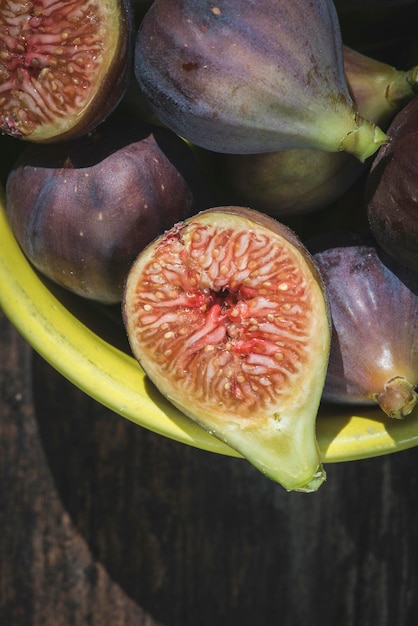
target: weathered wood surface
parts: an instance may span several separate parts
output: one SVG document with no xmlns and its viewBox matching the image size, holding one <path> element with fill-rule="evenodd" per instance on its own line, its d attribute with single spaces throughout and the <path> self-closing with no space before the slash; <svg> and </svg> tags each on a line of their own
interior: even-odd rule
<svg viewBox="0 0 418 626">
<path fill-rule="evenodd" d="M 417 521 L 418 453 L 416 449 L 366 461 L 327 465 L 328 480 L 317 494 L 288 493 L 259 474 L 243 460 L 221 457 L 166 440 L 126 421 L 100 406 L 64 379 L 32 351 L 0 313 L 0 626 L 268 626 L 272 625 L 297 626 L 415 626 L 418 612 L 418 525 Z"/>
</svg>

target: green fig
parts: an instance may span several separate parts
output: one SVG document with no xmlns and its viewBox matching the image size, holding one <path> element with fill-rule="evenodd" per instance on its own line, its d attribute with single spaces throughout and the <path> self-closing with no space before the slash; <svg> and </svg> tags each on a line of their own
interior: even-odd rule
<svg viewBox="0 0 418 626">
<path fill-rule="evenodd" d="M 214 3 L 207 0 L 155 0 L 141 22 L 135 45 L 135 75 L 144 94 L 158 117 L 164 124 L 196 145 L 218 152 L 243 154 L 301 148 L 319 149 L 332 152 L 344 151 L 353 154 L 362 162 L 372 155 L 387 139 L 380 127 L 360 116 L 350 95 L 345 77 L 341 36 L 337 14 L 332 0 L 224 0 Z"/>
</svg>

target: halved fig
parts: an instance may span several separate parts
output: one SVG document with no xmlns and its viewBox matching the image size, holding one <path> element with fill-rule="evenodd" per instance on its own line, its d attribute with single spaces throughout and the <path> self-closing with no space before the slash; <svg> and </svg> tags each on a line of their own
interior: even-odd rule
<svg viewBox="0 0 418 626">
<path fill-rule="evenodd" d="M 133 31 L 133 16 L 130 0 L 69 0 L 65 2 L 13 0 L 3 0 L 0 6 L 0 131 L 21 139 L 43 142 L 79 136 L 91 130 L 106 118 L 120 101 L 127 87 L 132 71 Z"/>
<path fill-rule="evenodd" d="M 320 461 L 315 432 L 317 412 L 325 378 L 330 342 L 330 327 L 327 302 L 320 277 L 312 258 L 293 231 L 265 215 L 246 208 L 229 206 L 208 209 L 176 225 L 148 246 L 138 257 L 129 274 L 124 295 L 123 314 L 129 340 L 134 355 L 161 393 L 187 416 L 238 451 L 259 470 L 288 490 L 315 491 L 324 481 L 325 473 Z"/>
</svg>

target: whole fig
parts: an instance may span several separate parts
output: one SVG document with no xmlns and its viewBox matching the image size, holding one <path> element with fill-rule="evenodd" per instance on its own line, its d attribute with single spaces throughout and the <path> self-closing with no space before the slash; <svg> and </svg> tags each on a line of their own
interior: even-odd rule
<svg viewBox="0 0 418 626">
<path fill-rule="evenodd" d="M 135 45 L 135 74 L 142 90 L 161 121 L 177 133 L 199 146 L 216 152 L 237 153 L 267 152 L 299 148 L 315 148 L 333 152 L 346 151 L 353 154 L 362 162 L 387 140 L 382 130 L 359 115 L 351 98 L 345 78 L 341 37 L 337 15 L 332 0 L 223 0 L 215 5 L 207 0 L 155 0 L 141 22 Z"/>
<path fill-rule="evenodd" d="M 204 182 L 194 155 L 184 141 L 167 129 L 130 120 L 111 119 L 87 136 L 69 142 L 53 144 L 33 144 L 24 150 L 8 177 L 6 187 L 7 215 L 14 233 L 22 249 L 36 268 L 53 281 L 81 296 L 106 303 L 114 303 L 121 300 L 125 278 L 133 261 L 141 249 L 166 229 L 206 205 Z"/>
<path fill-rule="evenodd" d="M 373 238 L 355 233 L 342 233 L 328 232 L 307 244 L 313 254 L 326 288 L 331 313 L 332 327 L 331 347 L 327 375 L 323 391 L 323 400 L 349 404 L 377 404 L 391 418 L 403 418 L 410 414 L 418 401 L 418 274 L 396 263 L 382 251 Z"/>
<path fill-rule="evenodd" d="M 366 188 L 366 199 L 367 211 L 370 227 L 376 239 L 390 256 L 418 272 L 418 105 L 418 97 L 415 98 L 399 112 L 388 129 L 389 143 L 377 154 L 367 179 Z"/>
<path fill-rule="evenodd" d="M 369 160 L 362 164 L 353 156 L 345 152 L 338 153 L 307 149 L 298 149 L 258 154 L 218 154 L 213 157 L 229 199 L 240 204 L 246 204 L 276 217 L 308 213 L 324 207 L 341 197 L 370 166 Z M 403 71 L 344 46 L 344 65 L 348 86 L 359 113 L 385 129 L 400 109 L 415 96 L 418 89 L 418 66 Z"/>
</svg>

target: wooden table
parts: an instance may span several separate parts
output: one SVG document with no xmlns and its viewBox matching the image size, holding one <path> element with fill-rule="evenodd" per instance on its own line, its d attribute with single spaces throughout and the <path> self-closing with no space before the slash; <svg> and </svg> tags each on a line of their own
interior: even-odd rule
<svg viewBox="0 0 418 626">
<path fill-rule="evenodd" d="M 415 624 L 418 610 L 418 525 L 417 521 L 418 453 L 416 449 L 364 461 L 327 465 L 328 480 L 316 494 L 288 493 L 264 477 L 243 460 L 217 456 L 159 437 L 110 412 L 71 385 L 36 354 L 0 313 L 0 626 L 308 626 L 407 626 Z"/>
</svg>

